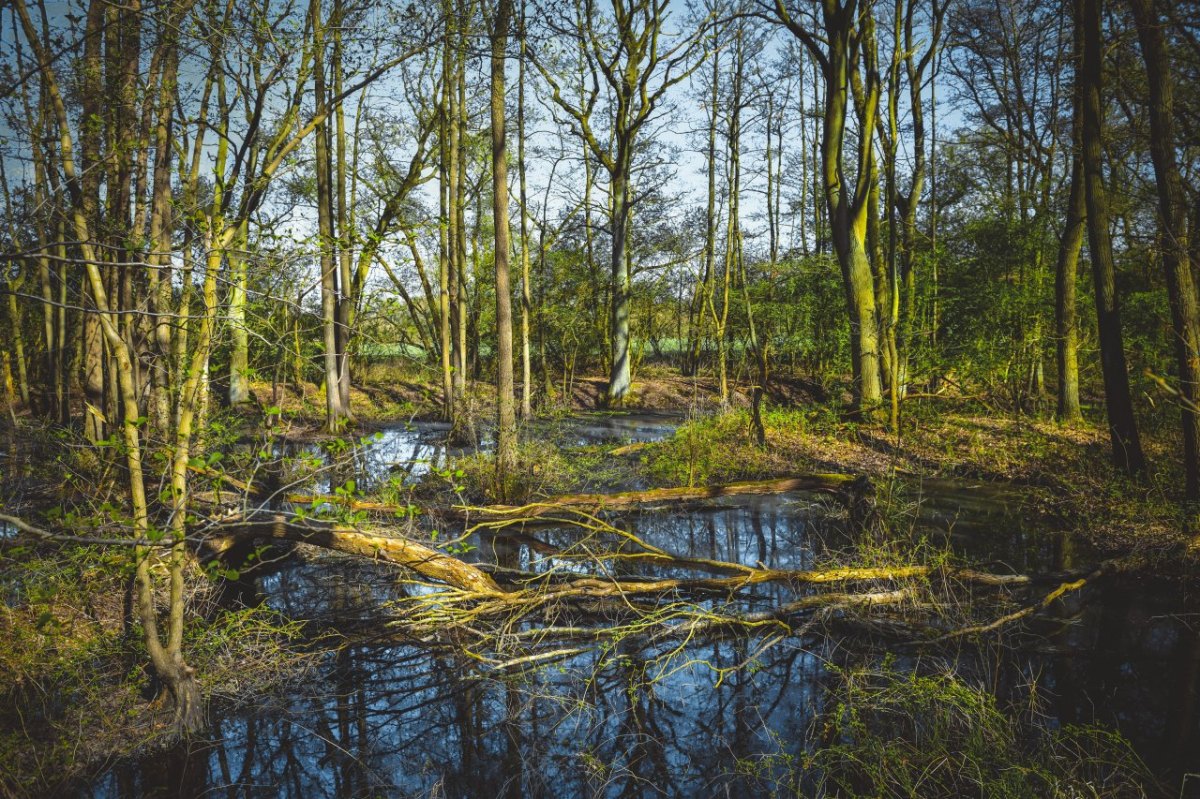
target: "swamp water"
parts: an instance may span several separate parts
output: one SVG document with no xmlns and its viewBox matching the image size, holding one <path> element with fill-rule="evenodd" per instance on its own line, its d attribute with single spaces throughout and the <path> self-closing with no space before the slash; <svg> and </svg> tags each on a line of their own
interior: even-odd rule
<svg viewBox="0 0 1200 799">
<path fill-rule="evenodd" d="M 250 591 L 291 618 L 311 620 L 313 632 L 337 632 L 344 643 L 325 653 L 318 667 L 301 682 L 247 707 L 215 708 L 208 738 L 115 765 L 78 794 L 87 797 L 165 796 L 232 797 L 756 796 L 787 789 L 800 755 L 819 745 L 818 720 L 828 707 L 835 666 L 880 662 L 890 645 L 858 636 L 764 634 L 596 646 L 499 677 L 460 652 L 412 643 L 390 627 L 390 603 L 409 597 L 413 590 L 397 567 L 311 551 L 289 558 L 254 579 Z M 900 668 L 955 668 L 1005 701 L 1037 688 L 1048 725 L 1098 721 L 1118 728 L 1174 793 L 1200 765 L 1197 702 L 1200 685 L 1200 604 L 1167 584 L 1116 579 L 1066 597 L 1013 645 L 963 645 L 954 653 L 898 655 Z M 681 555 L 788 569 L 811 569 L 825 550 L 843 544 L 835 506 L 809 495 L 786 494 L 686 509 L 650 509 L 620 516 L 618 525 L 653 546 Z M 1021 525 L 1015 493 L 989 486 L 932 482 L 924 486 L 919 529 L 946 532 L 954 549 L 996 571 L 1036 572 L 1079 568 L 1092 558 L 1064 539 Z M 515 535 L 476 534 L 466 559 L 530 572 L 595 567 L 561 555 L 580 539 L 579 530 L 540 526 Z M 391 430 L 355 456 L 362 486 L 403 468 L 415 473 L 444 463 L 447 451 L 435 426 Z M 579 442 L 651 440 L 671 434 L 673 420 L 589 416 L 568 426 Z M 740 613 L 776 607 L 802 595 L 786 585 L 767 583 L 739 596 Z M 706 576 L 639 562 L 612 561 L 612 575 Z M 545 619 L 538 624 L 566 626 L 577 619 Z"/>
</svg>

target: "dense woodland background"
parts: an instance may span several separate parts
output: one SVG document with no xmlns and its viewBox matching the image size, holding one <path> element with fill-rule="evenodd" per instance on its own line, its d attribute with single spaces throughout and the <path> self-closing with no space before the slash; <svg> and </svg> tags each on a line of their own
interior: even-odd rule
<svg viewBox="0 0 1200 799">
<path fill-rule="evenodd" d="M 662 360 L 683 371 L 756 384 L 784 372 L 828 383 L 852 371 L 855 405 L 867 412 L 950 381 L 964 393 L 985 392 L 1009 409 L 1077 418 L 1081 401 L 1107 400 L 1122 459 L 1141 469 L 1130 398 L 1193 401 L 1194 262 L 1197 21 L 1189 4 L 962 3 L 684 4 L 414 6 L 178 3 L 11 7 L 5 26 L 6 391 L 45 418 L 82 421 L 94 442 L 119 429 L 124 415 L 146 416 L 151 439 L 174 429 L 186 376 L 194 376 L 197 410 L 213 395 L 234 406 L 250 401 L 252 380 L 335 383 L 327 404 L 330 428 L 353 415 L 347 387 L 360 367 L 387 357 L 443 370 L 448 418 L 468 381 L 496 379 L 497 364 L 516 363 L 522 413 L 551 400 L 563 374 L 610 373 L 609 402 L 620 405 L 640 364 Z"/>
<path fill-rule="evenodd" d="M 352 387 L 405 380 L 427 386 L 434 410 L 465 439 L 484 421 L 497 429 L 496 498 L 514 495 L 518 423 L 569 400 L 576 380 L 604 374 L 606 407 L 636 405 L 640 376 L 676 372 L 708 384 L 722 405 L 739 389 L 750 395 L 755 436 L 765 439 L 762 415 L 782 384 L 802 384 L 859 420 L 902 434 L 908 401 L 978 401 L 990 412 L 1107 424 L 1114 464 L 1134 477 L 1169 473 L 1171 502 L 1200 501 L 1200 293 L 1200 5 L 1166 0 L 751 0 L 567 2 L 444 0 L 434 3 L 266 0 L 12 0 L 0 11 L 1 377 L 13 425 L 45 424 L 115 468 L 123 525 L 110 535 L 136 553 L 137 610 L 149 657 L 187 728 L 202 724 L 197 688 L 182 645 L 191 481 L 214 463 L 197 441 L 222 408 L 278 414 L 282 397 L 320 385 L 325 429 L 339 433 L 355 423 Z M 1147 462 L 1139 431 L 1172 441 L 1168 462 Z"/>
</svg>

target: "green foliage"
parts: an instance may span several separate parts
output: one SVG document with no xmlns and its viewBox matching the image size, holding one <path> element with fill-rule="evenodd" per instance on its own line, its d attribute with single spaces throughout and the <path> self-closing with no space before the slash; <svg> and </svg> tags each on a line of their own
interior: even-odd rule
<svg viewBox="0 0 1200 799">
<path fill-rule="evenodd" d="M 520 442 L 518 446 L 517 471 L 510 478 L 508 501 L 513 502 L 579 491 L 598 490 L 618 483 L 627 476 L 623 464 L 608 457 L 609 446 L 559 446 L 553 442 L 539 439 Z M 448 484 L 463 497 L 476 502 L 498 502 L 495 461 L 492 454 L 480 453 L 455 459 L 446 470 L 435 470 L 434 478 Z"/>
<path fill-rule="evenodd" d="M 755 320 L 775 362 L 796 366 L 823 381 L 850 369 L 845 293 L 838 264 L 831 255 L 814 255 L 785 261 L 777 265 L 778 275 L 762 275 L 760 279 L 751 281 L 751 299 L 754 305 Z M 735 309 L 739 319 L 735 329 L 744 329 L 744 306 L 740 304 Z"/>
<path fill-rule="evenodd" d="M 652 479 L 659 484 L 693 486 L 704 485 L 732 474 L 744 475 L 755 470 L 753 462 L 747 462 L 745 449 L 737 445 L 740 441 L 749 441 L 746 432 L 750 425 L 749 412 L 741 410 L 714 416 L 691 420 L 682 424 L 671 438 L 659 444 L 648 459 L 647 470 Z"/>
<path fill-rule="evenodd" d="M 140 747 L 163 743 L 172 728 L 157 717 L 158 708 L 145 700 L 152 686 L 140 626 L 131 622 L 125 600 L 132 567 L 129 549 L 73 547 L 42 553 L 29 548 L 7 547 L 0 551 L 0 580 L 7 590 L 0 608 L 0 726 L 0 793 L 7 795 L 57 795 L 62 782 L 98 759 L 130 755 Z M 301 623 L 287 621 L 265 606 L 229 608 L 219 604 L 217 588 L 198 569 L 188 570 L 185 651 L 207 698 L 246 699 L 306 668 L 308 657 L 288 650 L 302 632 Z"/>
<path fill-rule="evenodd" d="M 693 486 L 780 474 L 795 469 L 794 453 L 788 450 L 787 437 L 811 428 L 822 428 L 835 423 L 833 412 L 829 407 L 818 406 L 810 409 L 768 408 L 763 415 L 768 445 L 766 449 L 758 447 L 753 438 L 750 412 L 745 409 L 732 410 L 721 414 L 689 420 L 679 427 L 671 438 L 655 444 L 644 459 L 645 472 L 654 485 Z"/>
<path fill-rule="evenodd" d="M 938 336 L 942 345 L 928 354 L 931 359 L 976 384 L 997 385 L 1015 406 L 1023 404 L 1030 389 L 1030 371 L 1037 362 L 1052 358 L 1053 265 L 1056 257 L 1056 243 L 1041 220 L 1022 220 L 1002 208 L 961 221 L 948 235 L 941 261 L 942 278 Z"/>
<path fill-rule="evenodd" d="M 1038 718 L 1036 713 L 1007 712 L 988 691 L 952 673 L 919 674 L 886 661 L 880 668 L 831 669 L 834 687 L 816 733 L 821 745 L 804 758 L 804 769 L 813 794 L 846 797 L 983 797 L 999 799 L 1058 797 L 1142 797 L 1152 778 L 1124 738 L 1101 726 L 1071 726 L 1052 730 L 1024 718 Z"/>
</svg>

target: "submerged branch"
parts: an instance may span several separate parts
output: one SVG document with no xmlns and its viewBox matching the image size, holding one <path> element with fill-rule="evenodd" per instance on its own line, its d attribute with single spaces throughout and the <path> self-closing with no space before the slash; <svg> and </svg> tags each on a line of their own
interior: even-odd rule
<svg viewBox="0 0 1200 799">
<path fill-rule="evenodd" d="M 1011 613 L 1002 616 L 990 622 L 956 629 L 935 638 L 925 643 L 939 643 L 956 638 L 993 632 L 1003 627 L 1031 616 L 1038 612 L 1047 608 L 1055 601 L 1069 593 L 1081 590 L 1090 582 L 1097 580 L 1112 567 L 1106 562 L 1086 576 L 1075 580 L 1063 582 L 1036 602 Z"/>
</svg>

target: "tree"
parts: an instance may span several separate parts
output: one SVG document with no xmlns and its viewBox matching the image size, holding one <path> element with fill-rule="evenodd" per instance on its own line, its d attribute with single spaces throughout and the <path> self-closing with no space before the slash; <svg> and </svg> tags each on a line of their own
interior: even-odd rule
<svg viewBox="0 0 1200 799">
<path fill-rule="evenodd" d="M 637 138 L 663 103 L 667 91 L 687 78 L 700 62 L 695 56 L 703 27 L 668 46 L 662 41 L 669 12 L 669 0 L 612 0 L 610 20 L 596 6 L 595 0 L 580 0 L 576 3 L 574 24 L 569 29 L 553 20 L 553 32 L 579 38 L 581 52 L 592 80 L 578 103 L 567 97 L 545 56 L 531 49 L 529 57 L 551 89 L 553 102 L 571 118 L 574 130 L 606 172 L 609 180 L 611 253 L 610 285 L 611 295 L 610 326 L 611 366 L 606 399 L 609 406 L 620 407 L 631 389 L 630 297 L 632 285 L 627 248 L 631 215 L 631 182 Z M 602 97 L 601 78 L 611 96 L 606 131 L 598 128 L 597 106 Z"/>
<path fill-rule="evenodd" d="M 339 261 L 334 250 L 333 170 L 328 119 L 331 111 L 326 83 L 326 50 L 323 17 L 320 0 L 310 0 L 309 17 L 314 48 L 314 94 L 316 114 L 320 119 L 314 134 L 320 273 L 325 397 L 326 401 L 326 430 L 337 433 L 353 418 L 346 403 L 347 393 L 342 389 L 343 373 L 342 343 L 344 336 L 340 331 L 340 292 L 346 290 L 339 285 L 341 273 Z"/>
<path fill-rule="evenodd" d="M 60 82 L 53 61 L 29 13 L 25 0 L 15 0 L 15 8 L 23 33 L 37 60 L 58 132 L 59 163 L 67 189 L 74 235 L 95 307 L 95 315 L 113 360 L 120 401 L 120 424 L 128 477 L 135 570 L 135 606 L 153 668 L 164 684 L 174 707 L 177 726 L 184 732 L 196 731 L 204 722 L 197 685 L 183 654 L 183 570 L 187 553 L 185 537 L 179 534 L 184 520 L 182 514 L 169 542 L 168 573 L 170 600 L 166 629 L 160 633 L 159 617 L 155 602 L 155 578 L 152 573 L 149 504 L 143 477 L 143 441 L 132 347 L 123 335 L 96 252 L 88 208 L 84 202 L 83 184 L 74 159 L 75 143 Z M 191 429 L 185 425 L 176 432 L 171 486 L 172 504 L 176 510 L 186 510 L 186 488 L 182 492 L 176 478 L 180 457 L 186 470 Z M 160 56 L 173 65 L 178 42 L 171 33 L 179 18 L 174 19 L 158 44 Z M 206 277 L 206 303 L 215 315 L 216 269 L 210 269 Z M 169 127 L 169 110 L 160 117 L 159 142 L 170 132 L 162 129 L 163 122 Z M 180 398 L 186 407 L 195 394 L 188 395 L 186 391 Z M 198 384 L 199 372 L 189 382 L 194 389 Z"/>
<path fill-rule="evenodd" d="M 874 138 L 880 98 L 880 75 L 864 44 L 874 38 L 874 21 L 869 4 L 860 8 L 857 0 L 822 0 L 819 38 L 799 21 L 782 0 L 776 0 L 770 13 L 806 46 L 822 72 L 826 89 L 821 146 L 822 177 L 832 240 L 842 273 L 850 321 L 850 335 L 854 380 L 854 402 L 857 412 L 870 412 L 882 401 L 881 350 L 875 290 L 867 239 L 868 216 L 874 158 Z M 846 128 L 852 74 L 856 72 L 861 60 L 865 68 L 857 146 L 857 174 L 852 186 L 844 168 Z"/>
<path fill-rule="evenodd" d="M 1082 29 L 1082 51 L 1077 78 L 1080 88 L 1078 96 L 1082 105 L 1081 145 L 1087 214 L 1088 240 L 1093 275 L 1107 415 L 1114 463 L 1130 475 L 1142 475 L 1146 467 L 1133 410 L 1122 335 L 1119 297 L 1116 290 L 1115 269 L 1109 225 L 1108 197 L 1104 181 L 1102 158 L 1103 114 L 1102 92 L 1103 46 L 1101 31 L 1101 0 L 1075 0 L 1075 24 Z"/>
<path fill-rule="evenodd" d="M 974 127 L 962 134 L 983 148 L 989 157 L 987 210 L 978 213 L 1004 228 L 1003 250 L 1021 255 L 1012 259 L 1007 277 L 1012 288 L 1004 293 L 996 323 L 1011 330 L 1006 361 L 1010 363 L 1006 380 L 1012 400 L 1025 409 L 1039 406 L 1044 389 L 1044 362 L 1048 338 L 1045 333 L 1052 323 L 1047 319 L 1050 253 L 1059 224 L 1056 206 L 1069 170 L 1060 155 L 1073 149 L 1070 130 L 1063 123 L 1068 117 L 1067 67 L 1070 27 L 1056 6 L 1027 0 L 979 1 L 954 4 L 949 24 L 953 44 L 949 49 L 949 65 L 958 85 L 956 93 Z M 1070 375 L 1060 376 L 1060 385 L 1070 382 Z"/>
<path fill-rule="evenodd" d="M 1081 147 L 1082 125 L 1082 102 L 1079 95 L 1082 88 L 1076 79 L 1073 105 L 1070 189 L 1056 267 L 1055 315 L 1056 327 L 1056 357 L 1058 377 L 1057 400 L 1057 416 L 1061 421 L 1076 422 L 1082 418 L 1079 396 L 1078 331 L 1076 304 L 1077 267 L 1085 230 L 1087 209 L 1084 185 Z M 1081 29 L 1076 25 L 1074 52 L 1078 55 L 1082 54 Z"/>
<path fill-rule="evenodd" d="M 508 34 L 512 15 L 512 0 L 497 0 L 492 21 L 491 44 L 491 128 L 493 209 L 497 345 L 497 449 L 496 454 L 497 484 L 502 501 L 507 498 L 517 459 L 517 439 L 513 366 L 513 338 L 509 266 L 510 242 L 507 173 L 507 150 L 505 124 L 505 60 Z"/>
<path fill-rule="evenodd" d="M 915 33 L 918 3 L 911 0 L 897 0 L 893 8 L 891 54 L 886 87 L 886 118 L 880 117 L 880 126 L 888 224 L 887 323 L 884 330 L 891 367 L 889 371 L 890 424 L 894 431 L 899 427 L 900 400 L 905 391 L 915 324 L 917 224 L 918 207 L 923 193 L 927 169 L 927 150 L 924 95 L 930 69 L 939 50 L 948 3 L 934 1 L 930 7 L 926 35 L 921 46 Z M 911 118 L 912 163 L 907 194 L 901 189 L 898 165 L 900 135 L 901 64 L 908 86 L 908 111 Z"/>
<path fill-rule="evenodd" d="M 1152 0 L 1128 0 L 1135 20 L 1148 84 L 1147 106 L 1150 124 L 1150 153 L 1154 168 L 1162 246 L 1161 253 L 1173 323 L 1173 343 L 1178 374 L 1185 474 L 1185 494 L 1189 501 L 1200 500 L 1200 322 L 1200 301 L 1192 270 L 1186 200 L 1176 154 L 1179 143 L 1175 129 L 1174 76 L 1161 20 Z"/>
<path fill-rule="evenodd" d="M 527 45 L 526 40 L 526 3 L 521 2 L 517 24 L 519 35 L 517 124 L 519 187 L 519 199 L 521 211 L 520 235 L 521 245 L 521 351 L 522 377 L 521 418 L 527 421 L 532 418 L 532 398 L 533 394 L 531 337 L 532 294 L 530 284 L 530 273 L 531 261 L 529 256 L 530 238 L 528 226 L 529 220 L 526 161 L 526 102 L 525 98 L 526 84 Z"/>
</svg>

